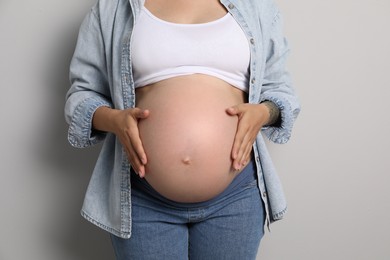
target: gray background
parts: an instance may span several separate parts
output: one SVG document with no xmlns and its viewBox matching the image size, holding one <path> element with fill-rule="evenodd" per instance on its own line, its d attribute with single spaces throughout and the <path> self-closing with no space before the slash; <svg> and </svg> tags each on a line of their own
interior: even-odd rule
<svg viewBox="0 0 390 260">
<path fill-rule="evenodd" d="M 292 74 L 303 108 L 290 143 L 282 146 L 269 144 L 274 161 L 282 179 L 289 202 L 289 212 L 283 221 L 273 224 L 263 240 L 258 259 L 271 260 L 390 259 L 390 204 L 389 177 L 390 167 L 389 144 L 390 122 L 388 113 L 390 109 L 389 70 L 390 50 L 390 0 L 305 0 L 287 1 L 277 0 L 285 19 L 285 31 L 288 36 L 293 50 L 288 65 Z M 83 150 L 72 149 L 66 140 L 66 125 L 63 118 L 64 95 L 68 87 L 68 66 L 74 47 L 78 29 L 82 19 L 95 0 L 42 0 L 29 1 L 0 0 L 0 117 L 1 121 L 0 206 L 0 260 L 44 260 L 113 259 L 108 235 L 81 218 L 79 212 L 84 194 L 99 147 Z"/>
</svg>

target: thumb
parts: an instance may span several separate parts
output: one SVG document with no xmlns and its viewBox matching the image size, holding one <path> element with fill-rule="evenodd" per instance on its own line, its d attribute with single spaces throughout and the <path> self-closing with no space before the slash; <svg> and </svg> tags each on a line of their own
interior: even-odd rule
<svg viewBox="0 0 390 260">
<path fill-rule="evenodd" d="M 134 115 L 135 118 L 138 119 L 143 119 L 148 117 L 150 113 L 150 111 L 146 109 L 135 108 Z"/>
<path fill-rule="evenodd" d="M 226 109 L 226 111 L 229 115 L 233 116 L 238 115 L 242 112 L 239 107 L 238 105 L 234 106 L 233 106 Z"/>
</svg>

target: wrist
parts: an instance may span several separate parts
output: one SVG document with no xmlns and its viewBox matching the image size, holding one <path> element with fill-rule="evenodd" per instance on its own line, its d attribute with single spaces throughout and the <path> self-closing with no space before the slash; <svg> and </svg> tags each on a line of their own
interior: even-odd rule
<svg viewBox="0 0 390 260">
<path fill-rule="evenodd" d="M 261 102 L 260 105 L 261 105 L 266 109 L 268 117 L 266 123 L 263 125 L 265 126 L 269 126 L 277 124 L 280 120 L 280 111 L 276 104 L 271 101 L 266 100 L 266 101 Z"/>
<path fill-rule="evenodd" d="M 93 116 L 92 123 L 94 129 L 99 131 L 115 133 L 115 129 L 116 115 L 121 111 L 114 109 L 110 108 L 110 107 L 103 106 L 98 108 L 95 112 Z"/>
</svg>

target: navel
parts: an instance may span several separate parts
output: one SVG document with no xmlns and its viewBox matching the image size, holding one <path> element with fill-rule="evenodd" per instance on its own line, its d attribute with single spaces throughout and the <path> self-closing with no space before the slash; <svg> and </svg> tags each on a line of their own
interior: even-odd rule
<svg viewBox="0 0 390 260">
<path fill-rule="evenodd" d="M 190 165 L 192 162 L 190 157 L 188 156 L 187 156 L 182 159 L 182 163 L 186 165 Z"/>
</svg>

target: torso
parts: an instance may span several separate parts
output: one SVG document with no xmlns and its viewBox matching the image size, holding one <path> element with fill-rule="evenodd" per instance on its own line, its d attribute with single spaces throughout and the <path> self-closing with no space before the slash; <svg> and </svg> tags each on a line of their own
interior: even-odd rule
<svg viewBox="0 0 390 260">
<path fill-rule="evenodd" d="M 222 192 L 239 172 L 233 170 L 232 166 L 231 151 L 234 138 L 237 128 L 238 118 L 227 114 L 226 109 L 231 106 L 245 102 L 246 93 L 222 80 L 202 73 L 170 78 L 136 89 L 136 106 L 150 110 L 150 116 L 146 119 L 139 122 L 140 135 L 148 160 L 145 177 L 149 184 L 158 192 L 169 199 L 180 202 L 198 202 L 210 199 Z M 226 13 L 225 8 L 217 1 L 200 0 L 199 2 L 178 0 L 173 1 L 161 0 L 146 1 L 145 6 L 148 10 L 161 19 L 174 23 L 206 23 L 223 17 Z"/>
</svg>

